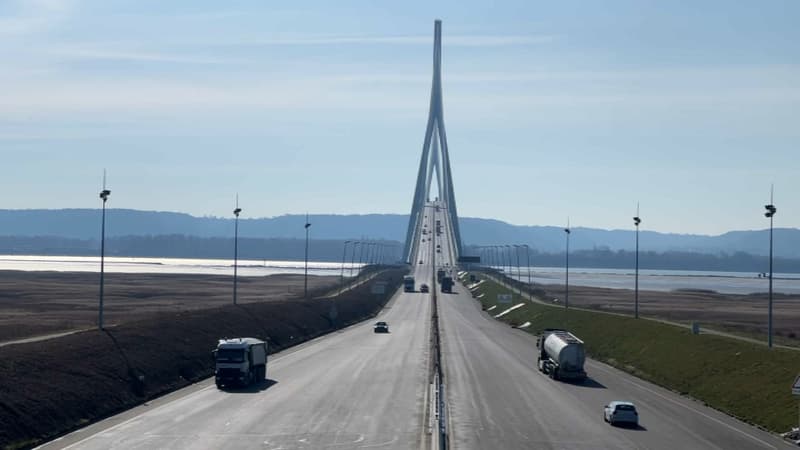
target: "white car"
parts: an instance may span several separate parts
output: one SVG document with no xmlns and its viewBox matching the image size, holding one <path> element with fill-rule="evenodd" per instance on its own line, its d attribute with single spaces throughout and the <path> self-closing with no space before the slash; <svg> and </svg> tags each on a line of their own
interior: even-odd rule
<svg viewBox="0 0 800 450">
<path fill-rule="evenodd" d="M 634 425 L 638 425 L 638 413 L 634 404 L 630 402 L 622 401 L 613 401 L 604 407 L 604 420 L 610 424 L 613 425 L 620 423 L 626 423 Z"/>
</svg>

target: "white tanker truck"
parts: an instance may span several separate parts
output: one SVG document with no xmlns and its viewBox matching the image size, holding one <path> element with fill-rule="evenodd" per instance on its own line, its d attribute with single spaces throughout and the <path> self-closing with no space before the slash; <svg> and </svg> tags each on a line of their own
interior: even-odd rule
<svg viewBox="0 0 800 450">
<path fill-rule="evenodd" d="M 585 356 L 584 343 L 573 334 L 563 329 L 545 329 L 537 339 L 537 346 L 539 350 L 538 367 L 541 372 L 556 380 L 585 380 L 587 375 L 584 369 Z"/>
</svg>

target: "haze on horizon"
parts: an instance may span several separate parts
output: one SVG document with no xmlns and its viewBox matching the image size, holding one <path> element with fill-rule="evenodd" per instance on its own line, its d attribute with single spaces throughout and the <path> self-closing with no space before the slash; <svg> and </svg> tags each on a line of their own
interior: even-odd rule
<svg viewBox="0 0 800 450">
<path fill-rule="evenodd" d="M 429 102 L 433 19 L 443 19 L 443 74 L 445 114 L 459 216 L 489 217 L 515 224 L 560 225 L 569 216 L 573 226 L 628 229 L 639 200 L 644 230 L 707 234 L 768 227 L 762 208 L 769 199 L 769 184 L 775 182 L 776 227 L 800 227 L 798 161 L 800 95 L 799 2 L 771 1 L 743 5 L 720 1 L 689 4 L 618 1 L 603 4 L 507 2 L 501 7 L 491 3 L 446 1 L 433 5 L 417 1 L 394 4 L 306 2 L 303 7 L 249 1 L 231 5 L 208 1 L 181 1 L 18 0 L 0 3 L 0 56 L 6 62 L 0 74 L 0 186 L 3 208 L 97 208 L 103 168 L 109 173 L 110 207 L 184 212 L 229 217 L 237 191 L 246 218 L 307 212 L 323 214 L 409 213 Z"/>
</svg>

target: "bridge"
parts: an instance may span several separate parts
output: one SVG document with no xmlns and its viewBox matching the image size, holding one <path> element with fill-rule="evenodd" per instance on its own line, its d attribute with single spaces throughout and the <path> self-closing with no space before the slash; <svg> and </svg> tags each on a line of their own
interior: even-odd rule
<svg viewBox="0 0 800 450">
<path fill-rule="evenodd" d="M 368 448 L 392 449 L 427 448 L 480 449 L 781 449 L 785 444 L 773 436 L 709 408 L 596 361 L 586 361 L 591 383 L 571 384 L 554 381 L 537 372 L 535 337 L 491 319 L 462 285 L 457 283 L 452 294 L 437 293 L 436 269 L 455 271 L 462 248 L 444 121 L 441 74 L 441 22 L 436 21 L 434 37 L 434 71 L 429 115 L 411 210 L 404 253 L 417 285 L 428 284 L 433 293 L 397 292 L 377 319 L 390 323 L 390 334 L 373 334 L 371 323 L 361 323 L 282 352 L 270 359 L 267 376 L 271 383 L 247 392 L 219 391 L 211 378 L 42 446 L 47 449 L 69 448 L 78 449 L 345 449 Z M 614 399 L 631 400 L 639 406 L 643 427 L 636 429 L 612 428 L 601 419 L 603 405 Z M 435 174 L 438 189 L 431 200 L 430 191 Z"/>
</svg>

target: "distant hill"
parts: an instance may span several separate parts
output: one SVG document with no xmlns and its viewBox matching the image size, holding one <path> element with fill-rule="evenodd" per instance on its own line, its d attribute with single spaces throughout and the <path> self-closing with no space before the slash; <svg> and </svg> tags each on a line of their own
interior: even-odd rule
<svg viewBox="0 0 800 450">
<path fill-rule="evenodd" d="M 107 232 L 108 237 L 136 236 L 179 235 L 202 237 L 229 237 L 233 232 L 233 218 L 197 217 L 182 213 L 115 209 L 108 209 Z M 61 209 L 57 210 L 0 210 L 0 236 L 48 236 L 75 239 L 96 239 L 99 234 L 99 210 L 81 209 Z M 768 252 L 768 230 L 750 231 L 732 231 L 718 236 L 663 233 L 643 231 L 640 236 L 641 248 L 646 251 L 665 252 L 671 251 L 709 253 L 715 254 L 743 252 L 765 256 Z M 561 227 L 545 226 L 519 226 L 492 219 L 460 218 L 462 237 L 467 245 L 487 245 L 505 243 L 525 243 L 542 252 L 556 253 L 563 250 L 564 234 Z M 403 241 L 409 216 L 396 214 L 370 214 L 366 215 L 313 215 L 309 218 L 312 223 L 311 234 L 314 239 L 333 240 L 366 238 Z M 270 218 L 240 218 L 240 236 L 251 238 L 278 238 L 299 239 L 304 237 L 303 223 L 306 218 L 302 215 L 284 215 Z M 609 230 L 575 227 L 571 239 L 571 248 L 578 250 L 632 250 L 634 245 L 633 230 Z M 786 258 L 800 258 L 800 230 L 792 228 L 777 228 L 775 232 L 775 255 Z"/>
</svg>

